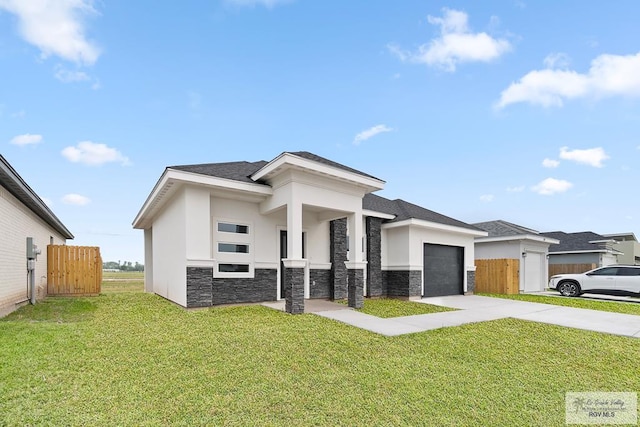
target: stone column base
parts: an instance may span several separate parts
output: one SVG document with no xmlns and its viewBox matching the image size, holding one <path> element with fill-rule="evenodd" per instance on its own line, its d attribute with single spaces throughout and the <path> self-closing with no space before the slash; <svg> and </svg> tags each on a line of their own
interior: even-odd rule
<svg viewBox="0 0 640 427">
<path fill-rule="evenodd" d="M 285 293 L 285 312 L 293 314 L 299 314 L 304 313 L 304 268 L 288 268 L 284 267 Z"/>
<path fill-rule="evenodd" d="M 363 307 L 364 302 L 363 291 L 363 269 L 348 269 L 348 303 L 349 307 L 358 309 Z"/>
</svg>

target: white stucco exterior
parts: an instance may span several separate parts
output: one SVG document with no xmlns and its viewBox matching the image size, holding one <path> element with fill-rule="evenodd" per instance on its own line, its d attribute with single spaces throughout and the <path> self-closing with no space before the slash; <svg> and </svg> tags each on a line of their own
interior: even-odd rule
<svg viewBox="0 0 640 427">
<path fill-rule="evenodd" d="M 475 271 L 474 259 L 474 237 L 483 236 L 487 233 L 416 220 L 412 220 L 405 223 L 394 223 L 383 225 L 382 242 L 382 248 L 383 270 L 399 270 L 420 271 L 422 279 L 422 290 L 424 295 L 424 278 L 422 274 L 424 267 L 424 244 L 433 244 L 463 248 L 464 259 L 463 284 L 463 292 L 468 292 L 467 271 Z"/>
<path fill-rule="evenodd" d="M 314 271 L 317 279 L 329 278 L 317 272 L 332 269 L 330 229 L 331 221 L 346 218 L 348 245 L 346 269 L 362 271 L 366 293 L 365 217 L 375 216 L 384 220 L 394 219 L 394 214 L 363 211 L 363 198 L 366 194 L 383 188 L 384 182 L 366 175 L 335 167 L 325 162 L 315 162 L 285 153 L 250 175 L 255 183 L 171 169 L 165 171 L 134 221 L 134 227 L 145 229 L 145 290 L 158 294 L 183 306 L 188 306 L 187 271 L 212 271 L 212 280 L 220 286 L 243 286 L 234 280 L 259 281 L 263 287 L 265 271 L 275 272 L 272 285 L 276 300 L 283 298 L 279 284 L 283 268 L 304 269 L 304 296 L 310 298 L 310 272 Z M 465 270 L 473 270 L 474 237 L 487 234 L 481 231 L 416 220 L 384 225 L 381 231 L 380 253 L 382 270 L 423 271 L 423 244 L 430 243 L 463 247 Z M 286 231 L 286 258 L 281 257 L 281 232 Z"/>
<path fill-rule="evenodd" d="M 186 192 L 182 190 L 177 192 L 163 210 L 159 212 L 153 223 L 152 231 L 153 259 L 151 268 L 145 267 L 145 276 L 149 270 L 153 278 L 152 291 L 181 305 L 186 305 L 186 289 L 184 285 L 186 278 L 186 262 L 187 244 L 186 224 L 187 220 Z"/>
</svg>

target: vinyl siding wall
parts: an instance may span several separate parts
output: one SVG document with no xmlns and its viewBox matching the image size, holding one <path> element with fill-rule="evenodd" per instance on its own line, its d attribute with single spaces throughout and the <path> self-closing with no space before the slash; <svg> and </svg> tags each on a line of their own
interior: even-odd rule
<svg viewBox="0 0 640 427">
<path fill-rule="evenodd" d="M 65 244 L 66 240 L 4 188 L 0 184 L 0 317 L 16 309 L 16 305 L 28 298 L 27 290 L 26 249 L 26 237 L 33 237 L 35 243 L 42 252 L 37 259 L 35 273 L 36 294 L 39 299 L 46 295 L 47 275 L 47 247 L 53 239 L 53 244 L 60 245 Z"/>
</svg>

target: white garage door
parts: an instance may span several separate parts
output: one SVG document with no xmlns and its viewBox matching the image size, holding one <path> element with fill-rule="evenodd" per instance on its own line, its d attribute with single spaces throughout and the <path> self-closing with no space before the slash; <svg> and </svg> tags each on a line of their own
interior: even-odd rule
<svg viewBox="0 0 640 427">
<path fill-rule="evenodd" d="M 546 283 L 546 279 L 543 276 L 543 254 L 534 252 L 526 252 L 526 256 L 524 259 L 524 292 L 537 292 L 544 291 Z"/>
</svg>

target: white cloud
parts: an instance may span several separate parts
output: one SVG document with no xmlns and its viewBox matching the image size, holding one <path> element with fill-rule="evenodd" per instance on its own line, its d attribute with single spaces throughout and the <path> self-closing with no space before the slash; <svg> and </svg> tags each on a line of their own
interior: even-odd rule
<svg viewBox="0 0 640 427">
<path fill-rule="evenodd" d="M 100 52 L 96 46 L 86 38 L 83 20 L 86 16 L 96 14 L 92 0 L 59 0 L 55 1 L 39 0 L 0 0 L 0 8 L 5 10 L 17 16 L 20 35 L 29 43 L 37 47 L 41 52 L 43 58 L 53 55 L 78 64 L 91 65 L 98 59 Z"/>
<path fill-rule="evenodd" d="M 494 199 L 494 195 L 490 194 L 485 194 L 480 196 L 480 200 L 483 202 L 492 202 Z"/>
<path fill-rule="evenodd" d="M 380 124 L 372 127 L 357 134 L 354 139 L 353 144 L 358 145 L 362 142 L 367 140 L 376 135 L 381 133 L 393 131 L 393 128 L 388 127 L 384 124 Z"/>
<path fill-rule="evenodd" d="M 578 163 L 584 164 L 599 168 L 603 166 L 602 162 L 610 157 L 605 153 L 604 149 L 600 147 L 588 149 L 579 149 L 569 150 L 568 147 L 561 147 L 560 152 L 560 158 L 566 160 L 574 161 Z"/>
<path fill-rule="evenodd" d="M 569 56 L 564 53 L 553 53 L 544 58 L 543 62 L 546 68 L 552 69 L 555 68 L 560 68 L 564 69 L 568 68 L 569 64 L 570 64 L 570 60 Z"/>
<path fill-rule="evenodd" d="M 571 188 L 573 184 L 565 180 L 560 180 L 553 178 L 548 178 L 531 187 L 531 190 L 539 194 L 544 195 L 553 195 L 553 194 L 565 192 Z"/>
<path fill-rule="evenodd" d="M 77 146 L 70 146 L 63 149 L 61 154 L 70 161 L 76 163 L 81 163 L 92 166 L 103 165 L 101 164 L 112 162 L 120 162 L 123 166 L 131 164 L 130 163 L 129 159 L 123 155 L 116 149 L 101 143 L 95 143 L 91 141 L 82 141 L 77 144 Z"/>
<path fill-rule="evenodd" d="M 26 134 L 18 135 L 11 139 L 9 143 L 20 146 L 31 145 L 37 144 L 42 142 L 42 135 L 36 134 Z"/>
<path fill-rule="evenodd" d="M 548 168 L 555 168 L 559 166 L 560 162 L 556 160 L 552 159 L 545 158 L 542 163 L 542 166 Z"/>
<path fill-rule="evenodd" d="M 476 33 L 471 32 L 468 25 L 468 16 L 465 12 L 444 8 L 442 17 L 428 16 L 428 23 L 440 26 L 441 36 L 422 45 L 414 52 L 406 51 L 393 44 L 388 45 L 388 49 L 402 61 L 406 61 L 439 67 L 452 73 L 458 64 L 468 62 L 489 62 L 499 57 L 511 49 L 510 43 L 505 39 L 496 39 L 484 32 Z"/>
<path fill-rule="evenodd" d="M 520 192 L 524 191 L 525 187 L 526 186 L 515 186 L 513 187 L 508 187 L 507 186 L 506 191 L 512 193 Z"/>
<path fill-rule="evenodd" d="M 518 81 L 512 84 L 501 93 L 500 100 L 495 104 L 496 108 L 503 108 L 513 103 L 525 102 L 546 107 L 555 106 L 562 106 L 565 100 L 581 98 L 589 98 L 596 99 L 615 96 L 640 97 L 640 53 L 633 55 L 614 55 L 604 54 L 597 57 L 593 60 L 587 73 L 583 74 L 571 70 L 546 68 L 548 69 L 530 71 Z"/>
<path fill-rule="evenodd" d="M 67 83 L 87 81 L 91 80 L 88 74 L 82 71 L 74 70 L 76 71 L 71 71 L 58 64 L 54 69 L 54 77 L 62 82 Z"/>
<path fill-rule="evenodd" d="M 227 3 L 232 4 L 238 6 L 248 6 L 252 7 L 259 6 L 263 6 L 268 8 L 272 8 L 279 5 L 289 3 L 294 0 L 226 0 Z"/>
<path fill-rule="evenodd" d="M 66 195 L 62 198 L 63 203 L 72 205 L 83 206 L 88 204 L 92 201 L 89 198 L 75 193 L 71 193 Z"/>
</svg>

